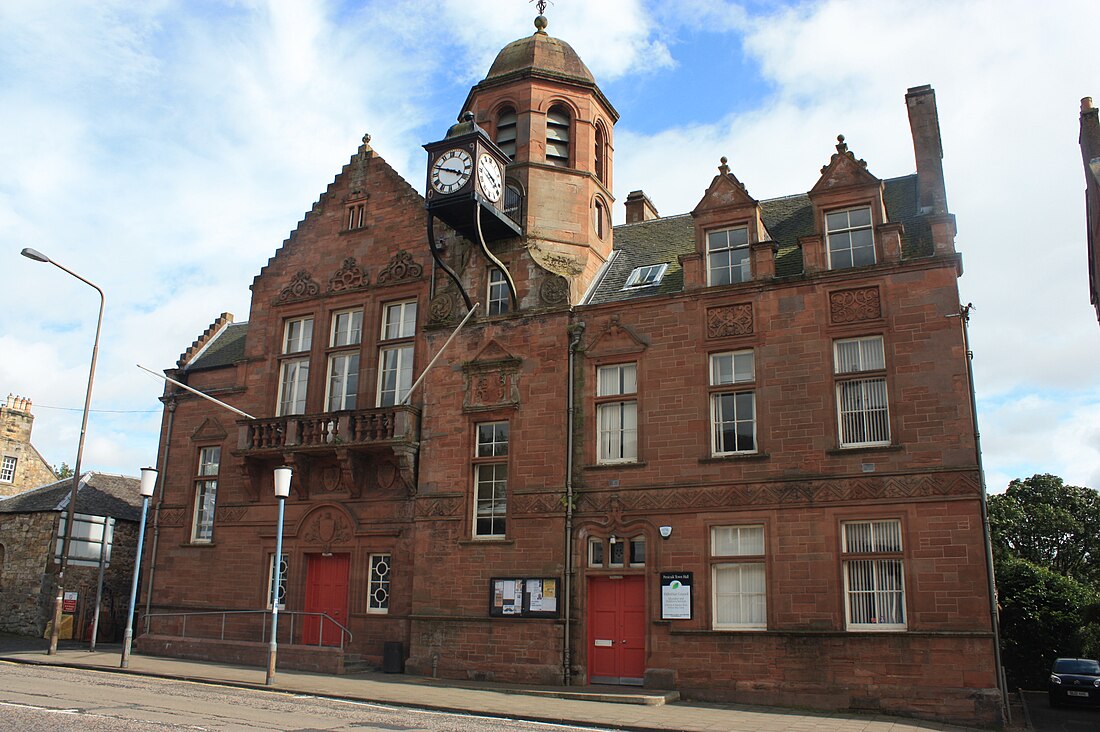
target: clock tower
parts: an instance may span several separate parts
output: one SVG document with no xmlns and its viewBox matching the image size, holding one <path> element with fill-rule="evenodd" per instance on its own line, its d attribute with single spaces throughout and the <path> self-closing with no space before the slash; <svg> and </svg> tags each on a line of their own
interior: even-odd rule
<svg viewBox="0 0 1100 732">
<path fill-rule="evenodd" d="M 504 173 L 503 209 L 520 222 L 523 235 L 517 247 L 538 266 L 532 273 L 536 278 L 559 276 L 568 284 L 568 303 L 578 302 L 612 251 L 611 233 L 613 129 L 619 115 L 598 87 L 590 71 L 568 43 L 548 35 L 545 15 L 535 18 L 536 33 L 509 44 L 499 52 L 486 77 L 471 90 L 462 108 L 508 158 Z M 444 178 L 451 174 L 441 169 Z"/>
</svg>

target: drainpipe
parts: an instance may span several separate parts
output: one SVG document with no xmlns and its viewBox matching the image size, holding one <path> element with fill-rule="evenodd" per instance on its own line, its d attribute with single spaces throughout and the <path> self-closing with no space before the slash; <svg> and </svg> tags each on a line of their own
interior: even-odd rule
<svg viewBox="0 0 1100 732">
<path fill-rule="evenodd" d="M 968 334 L 969 315 L 973 306 L 969 303 L 961 308 L 958 315 L 950 314 L 946 317 L 960 317 L 967 361 L 967 372 L 975 442 L 976 459 L 979 472 L 981 495 L 981 515 L 987 563 L 987 579 L 990 602 L 991 622 L 993 632 L 997 682 L 1001 694 L 1002 712 L 1006 723 L 1011 723 L 1010 705 L 1008 704 L 1007 685 L 1003 672 L 1000 644 L 999 617 L 993 560 L 992 545 L 987 500 L 987 488 L 977 418 L 976 393 L 973 372 L 973 352 L 970 348 Z"/>
<path fill-rule="evenodd" d="M 159 475 L 160 485 L 161 490 L 154 510 L 153 523 L 153 533 L 150 551 L 149 572 L 145 613 L 147 618 L 151 610 L 151 600 L 153 595 L 155 571 L 159 534 L 159 521 L 160 513 L 164 500 L 164 482 L 167 476 L 167 467 L 174 420 L 174 414 L 177 404 L 176 396 L 172 395 L 167 398 L 168 418 Z"/>
<path fill-rule="evenodd" d="M 563 683 L 567 686 L 571 684 L 571 590 L 573 574 L 573 513 L 574 509 L 573 492 L 573 464 L 575 405 L 574 401 L 575 383 L 574 367 L 575 353 L 585 329 L 584 321 L 572 323 L 569 329 L 571 335 L 568 350 L 567 389 L 567 444 L 566 467 L 566 516 L 564 537 L 565 545 L 565 579 L 563 591 L 563 605 L 565 613 L 563 653 Z"/>
</svg>

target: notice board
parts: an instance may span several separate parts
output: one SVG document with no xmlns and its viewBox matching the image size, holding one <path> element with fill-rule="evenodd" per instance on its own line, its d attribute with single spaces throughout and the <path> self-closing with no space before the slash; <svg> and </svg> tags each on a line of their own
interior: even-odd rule
<svg viewBox="0 0 1100 732">
<path fill-rule="evenodd" d="M 664 572 L 660 574 L 661 582 L 661 618 L 668 620 L 692 619 L 692 596 L 693 572 Z"/>
<path fill-rule="evenodd" d="M 560 618 L 560 584 L 557 578 L 526 578 L 494 578 L 490 579 L 489 600 L 489 617 L 534 618 Z"/>
</svg>

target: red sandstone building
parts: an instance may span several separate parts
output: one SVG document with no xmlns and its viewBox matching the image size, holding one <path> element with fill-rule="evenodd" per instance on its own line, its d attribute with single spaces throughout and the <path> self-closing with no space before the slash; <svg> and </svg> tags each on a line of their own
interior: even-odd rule
<svg viewBox="0 0 1100 732">
<path fill-rule="evenodd" d="M 414 674 L 524 682 L 640 684 L 674 689 L 689 697 L 823 708 L 868 709 L 980 723 L 996 722 L 1001 714 L 980 476 L 957 286 L 962 269 L 946 200 L 934 91 L 918 86 L 906 94 L 918 173 L 881 180 L 840 140 L 810 192 L 758 202 L 724 162 L 693 212 L 663 218 L 641 191 L 627 197 L 627 224 L 611 228 L 615 110 L 570 46 L 546 34 L 544 26 L 504 48 L 461 109 L 472 114 L 430 150 L 424 197 L 364 143 L 255 280 L 248 323 L 220 317 L 168 374 L 255 417 L 245 420 L 174 387 L 167 389 L 161 453 L 163 481 L 144 564 L 147 651 L 263 661 L 263 613 L 275 592 L 283 612 L 279 663 L 339 671 L 354 660 L 378 664 L 388 648 Z M 283 463 L 295 469 L 284 534 L 282 586 L 273 591 L 276 510 L 271 471 Z M 499 233 L 481 243 L 464 206 L 479 206 Z M 236 610 L 219 633 L 200 630 L 204 617 L 170 614 Z M 468 298 L 477 311 L 416 388 L 409 390 L 466 315 Z M 425 205 L 438 214 L 430 241 L 425 234 Z"/>
</svg>

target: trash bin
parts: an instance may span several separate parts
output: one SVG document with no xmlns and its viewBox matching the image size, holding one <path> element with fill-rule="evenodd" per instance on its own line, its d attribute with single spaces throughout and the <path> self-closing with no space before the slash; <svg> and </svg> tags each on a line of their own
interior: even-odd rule
<svg viewBox="0 0 1100 732">
<path fill-rule="evenodd" d="M 386 641 L 384 645 L 382 671 L 385 673 L 404 673 L 404 652 L 403 643 L 399 641 Z"/>
</svg>

